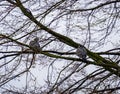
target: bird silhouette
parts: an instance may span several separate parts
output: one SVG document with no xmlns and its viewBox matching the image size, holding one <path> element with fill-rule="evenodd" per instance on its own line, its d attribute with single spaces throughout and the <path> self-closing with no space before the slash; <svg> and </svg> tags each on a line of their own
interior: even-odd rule
<svg viewBox="0 0 120 94">
<path fill-rule="evenodd" d="M 87 52 L 84 46 L 83 45 L 79 45 L 76 51 L 76 55 L 84 61 L 86 61 Z"/>
<path fill-rule="evenodd" d="M 39 38 L 37 37 L 32 41 L 30 41 L 29 46 L 31 46 L 34 50 L 35 51 L 40 51 L 41 49 L 39 42 Z"/>
<path fill-rule="evenodd" d="M 37 53 L 42 50 L 41 49 L 39 42 L 39 38 L 37 37 L 35 38 L 33 39 L 35 40 L 30 41 L 29 46 L 33 48 L 32 49 L 35 53 L 34 52 L 33 54 L 32 61 L 32 65 L 36 65 L 35 64 L 35 60 L 36 54 L 34 54 Z M 35 66 L 32 67 L 34 68 Z"/>
</svg>

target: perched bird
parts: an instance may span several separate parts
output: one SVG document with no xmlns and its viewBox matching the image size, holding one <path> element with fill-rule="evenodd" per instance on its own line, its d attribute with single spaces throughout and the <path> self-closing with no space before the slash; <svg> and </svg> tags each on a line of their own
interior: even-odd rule
<svg viewBox="0 0 120 94">
<path fill-rule="evenodd" d="M 30 41 L 29 46 L 31 46 L 34 50 L 35 51 L 40 51 L 41 49 L 40 45 L 39 44 L 39 38 L 37 37 L 32 41 Z"/>
<path fill-rule="evenodd" d="M 77 56 L 83 60 L 84 61 L 86 61 L 87 52 L 84 46 L 83 45 L 79 45 L 76 51 Z"/>
<path fill-rule="evenodd" d="M 39 38 L 37 37 L 32 41 L 30 41 L 29 46 L 32 47 L 35 52 L 37 52 L 41 51 L 41 48 L 39 44 Z M 36 65 L 35 64 L 35 59 L 36 55 L 37 54 L 33 53 L 32 61 L 32 65 Z M 35 66 L 32 67 L 34 68 Z"/>
</svg>

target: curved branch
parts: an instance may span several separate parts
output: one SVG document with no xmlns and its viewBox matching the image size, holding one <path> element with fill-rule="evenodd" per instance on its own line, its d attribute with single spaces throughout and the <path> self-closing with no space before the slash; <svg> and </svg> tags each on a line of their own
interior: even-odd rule
<svg viewBox="0 0 120 94">
<path fill-rule="evenodd" d="M 114 3 L 120 2 L 119 0 L 114 0 L 116 1 L 112 1 L 106 2 L 94 7 L 86 9 L 82 9 L 72 10 L 68 10 L 71 12 L 81 12 L 94 10 L 107 5 Z"/>
</svg>

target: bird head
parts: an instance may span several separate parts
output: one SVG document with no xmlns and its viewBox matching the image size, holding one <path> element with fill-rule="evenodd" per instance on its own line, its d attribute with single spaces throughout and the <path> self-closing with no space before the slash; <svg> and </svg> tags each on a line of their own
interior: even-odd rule
<svg viewBox="0 0 120 94">
<path fill-rule="evenodd" d="M 79 48 L 84 47 L 84 46 L 80 44 L 78 47 Z"/>
<path fill-rule="evenodd" d="M 39 38 L 37 36 L 34 40 L 34 41 L 38 42 L 39 40 Z"/>
</svg>

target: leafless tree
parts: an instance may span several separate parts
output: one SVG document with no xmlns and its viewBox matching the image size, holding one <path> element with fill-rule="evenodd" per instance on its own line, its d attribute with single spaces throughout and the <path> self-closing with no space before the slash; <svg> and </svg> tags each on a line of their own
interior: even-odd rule
<svg viewBox="0 0 120 94">
<path fill-rule="evenodd" d="M 120 92 L 120 43 L 120 33 L 119 29 L 120 17 L 120 0 L 0 0 L 0 7 L 0 44 L 0 93 L 5 94 L 119 94 Z M 81 45 L 84 48 L 86 61 L 78 57 L 76 53 L 77 48 Z M 40 50 L 33 48 L 35 47 L 28 44 L 32 41 L 36 38 L 39 38 Z M 43 82 L 38 78 L 44 78 Z M 87 51 L 87 58 L 86 56 Z"/>
</svg>

